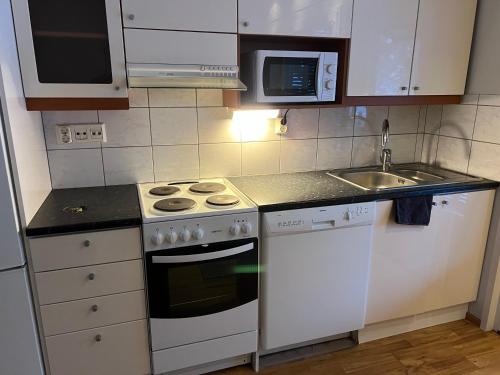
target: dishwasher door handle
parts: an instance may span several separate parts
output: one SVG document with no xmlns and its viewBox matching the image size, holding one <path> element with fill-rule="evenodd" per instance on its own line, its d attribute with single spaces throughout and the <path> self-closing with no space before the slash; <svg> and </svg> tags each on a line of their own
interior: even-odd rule
<svg viewBox="0 0 500 375">
<path fill-rule="evenodd" d="M 316 221 L 318 222 L 313 221 L 312 224 L 312 230 L 322 230 L 331 229 L 336 227 L 336 223 L 335 220 L 327 220 L 325 221 Z"/>
</svg>

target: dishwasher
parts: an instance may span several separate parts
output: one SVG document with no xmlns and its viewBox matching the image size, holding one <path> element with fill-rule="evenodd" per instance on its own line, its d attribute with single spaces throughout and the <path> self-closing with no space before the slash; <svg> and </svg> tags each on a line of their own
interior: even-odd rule
<svg viewBox="0 0 500 375">
<path fill-rule="evenodd" d="M 261 244 L 263 271 L 261 277 L 261 336 L 260 349 L 263 353 L 274 351 L 278 348 L 289 348 L 304 343 L 326 339 L 333 336 L 358 330 L 364 327 L 372 244 L 372 231 L 375 218 L 375 202 L 271 212 L 262 214 Z"/>
</svg>

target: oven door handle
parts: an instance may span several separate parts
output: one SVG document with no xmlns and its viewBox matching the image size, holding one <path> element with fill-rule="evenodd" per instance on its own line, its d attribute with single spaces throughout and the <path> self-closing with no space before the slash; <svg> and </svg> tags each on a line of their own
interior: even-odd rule
<svg viewBox="0 0 500 375">
<path fill-rule="evenodd" d="M 223 258 L 243 253 L 254 249 L 254 243 L 250 243 L 241 246 L 229 249 L 216 252 L 198 254 L 175 256 L 171 256 L 167 255 L 161 256 L 152 256 L 152 263 L 155 264 L 187 263 Z"/>
</svg>

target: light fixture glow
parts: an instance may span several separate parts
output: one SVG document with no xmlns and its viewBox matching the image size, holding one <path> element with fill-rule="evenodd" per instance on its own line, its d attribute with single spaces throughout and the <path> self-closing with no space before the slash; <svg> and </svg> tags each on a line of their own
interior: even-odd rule
<svg viewBox="0 0 500 375">
<path fill-rule="evenodd" d="M 241 131 L 242 141 L 257 141 L 265 139 L 267 133 L 273 132 L 273 128 L 270 119 L 278 118 L 280 111 L 278 110 L 250 110 L 246 111 L 233 111 L 233 130 Z"/>
</svg>

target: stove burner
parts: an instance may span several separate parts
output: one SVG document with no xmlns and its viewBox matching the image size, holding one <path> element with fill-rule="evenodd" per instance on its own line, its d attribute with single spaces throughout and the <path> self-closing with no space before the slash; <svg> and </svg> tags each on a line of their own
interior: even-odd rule
<svg viewBox="0 0 500 375">
<path fill-rule="evenodd" d="M 218 193 L 223 191 L 226 189 L 225 185 L 218 183 L 214 183 L 208 182 L 206 183 L 200 183 L 192 185 L 189 189 L 190 191 L 195 193 L 210 194 Z"/>
<path fill-rule="evenodd" d="M 161 211 L 170 212 L 178 212 L 187 210 L 192 208 L 197 204 L 194 200 L 186 198 L 168 198 L 159 201 L 154 204 L 154 208 Z"/>
<path fill-rule="evenodd" d="M 172 195 L 180 191 L 180 189 L 174 186 L 159 186 L 161 187 L 157 187 L 150 189 L 149 193 L 156 196 L 167 196 Z"/>
<path fill-rule="evenodd" d="M 208 198 L 207 198 L 206 202 L 209 204 L 216 206 L 231 206 L 235 205 L 239 203 L 239 199 L 235 196 L 231 195 L 215 195 Z"/>
</svg>

